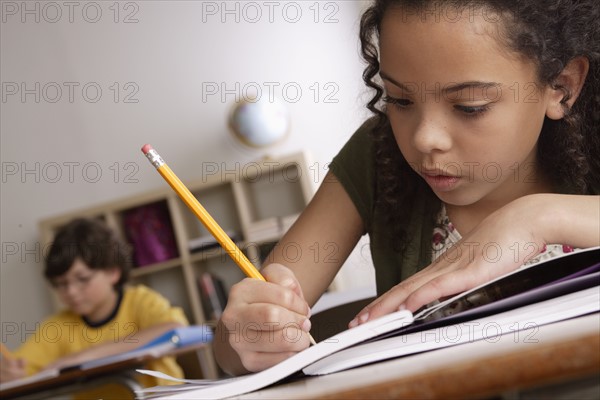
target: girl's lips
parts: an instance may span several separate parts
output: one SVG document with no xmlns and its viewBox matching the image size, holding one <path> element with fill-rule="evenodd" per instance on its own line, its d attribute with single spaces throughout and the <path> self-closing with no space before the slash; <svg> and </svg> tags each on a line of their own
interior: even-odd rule
<svg viewBox="0 0 600 400">
<path fill-rule="evenodd" d="M 429 174 L 423 173 L 422 175 L 423 177 L 433 190 L 444 191 L 449 191 L 455 188 L 460 179 L 460 177 L 444 175 Z"/>
</svg>

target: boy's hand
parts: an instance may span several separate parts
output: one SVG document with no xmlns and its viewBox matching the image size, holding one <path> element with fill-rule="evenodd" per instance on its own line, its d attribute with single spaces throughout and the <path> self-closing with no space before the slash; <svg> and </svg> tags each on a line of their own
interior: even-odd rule
<svg viewBox="0 0 600 400">
<path fill-rule="evenodd" d="M 59 370 L 73 366 L 79 365 L 87 361 L 89 361 L 95 358 L 99 358 L 101 356 L 95 356 L 89 349 L 79 352 L 73 353 L 69 355 L 63 357 L 49 364 L 43 368 L 43 370 L 54 369 L 59 369 Z"/>
<path fill-rule="evenodd" d="M 248 278 L 235 285 L 231 289 L 226 308 L 222 314 L 221 321 L 225 328 L 231 347 L 237 352 L 244 367 L 251 372 L 263 370 L 284 360 L 309 346 L 310 309 L 304 298 L 299 284 L 292 271 L 280 264 L 271 264 L 260 271 L 268 282 L 256 279 Z"/>
<path fill-rule="evenodd" d="M 6 357 L 2 357 L 0 360 L 0 382 L 6 382 L 26 377 L 26 361 L 23 359 L 10 359 Z"/>
</svg>

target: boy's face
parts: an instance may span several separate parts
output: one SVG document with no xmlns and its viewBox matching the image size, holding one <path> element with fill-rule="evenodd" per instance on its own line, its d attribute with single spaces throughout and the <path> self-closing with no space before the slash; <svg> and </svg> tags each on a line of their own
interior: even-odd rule
<svg viewBox="0 0 600 400">
<path fill-rule="evenodd" d="M 56 290 L 61 301 L 72 311 L 93 321 L 98 321 L 103 319 L 111 313 L 115 304 L 116 296 L 114 286 L 118 281 L 120 277 L 120 272 L 118 268 L 106 269 L 91 269 L 81 260 L 77 258 L 69 270 L 63 275 L 52 280 L 52 285 Z"/>
<path fill-rule="evenodd" d="M 449 12 L 438 18 L 434 15 L 408 16 L 392 9 L 384 17 L 380 38 L 381 74 L 387 98 L 387 112 L 397 143 L 404 157 L 444 203 L 459 206 L 478 204 L 502 205 L 525 194 L 532 193 L 546 187 L 541 175 L 537 170 L 537 142 L 549 103 L 548 88 L 538 86 L 535 66 L 508 49 L 498 40 L 502 28 L 499 23 L 480 15 L 470 15 L 468 9 L 462 16 Z"/>
</svg>

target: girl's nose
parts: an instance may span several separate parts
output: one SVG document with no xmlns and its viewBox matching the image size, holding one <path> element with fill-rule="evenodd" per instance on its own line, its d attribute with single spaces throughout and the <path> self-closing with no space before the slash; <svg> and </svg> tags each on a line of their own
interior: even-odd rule
<svg viewBox="0 0 600 400">
<path fill-rule="evenodd" d="M 435 120 L 423 118 L 413 133 L 413 144 L 416 149 L 422 153 L 427 154 L 435 152 L 445 152 L 451 149 L 452 143 L 452 139 L 447 127 L 443 123 Z"/>
</svg>

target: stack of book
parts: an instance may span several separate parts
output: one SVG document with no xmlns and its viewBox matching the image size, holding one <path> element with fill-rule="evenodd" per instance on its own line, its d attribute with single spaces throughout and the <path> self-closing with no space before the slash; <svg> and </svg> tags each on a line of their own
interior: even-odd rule
<svg viewBox="0 0 600 400">
<path fill-rule="evenodd" d="M 197 252 L 210 249 L 215 248 L 220 246 L 215 237 L 209 234 L 192 239 L 190 239 L 188 243 L 188 247 L 191 252 Z M 236 230 L 230 229 L 224 232 L 235 242 L 241 241 L 242 238 L 240 233 Z"/>
<path fill-rule="evenodd" d="M 259 243 L 273 241 L 277 241 L 291 227 L 298 217 L 298 214 L 295 214 L 282 217 L 273 217 L 253 222 L 248 229 L 247 238 L 248 242 Z"/>
<path fill-rule="evenodd" d="M 215 275 L 208 272 L 205 272 L 198 277 L 198 285 L 201 297 L 202 306 L 205 317 L 209 320 L 215 321 L 219 319 L 227 303 L 227 294 L 224 287 L 223 281 Z"/>
</svg>

